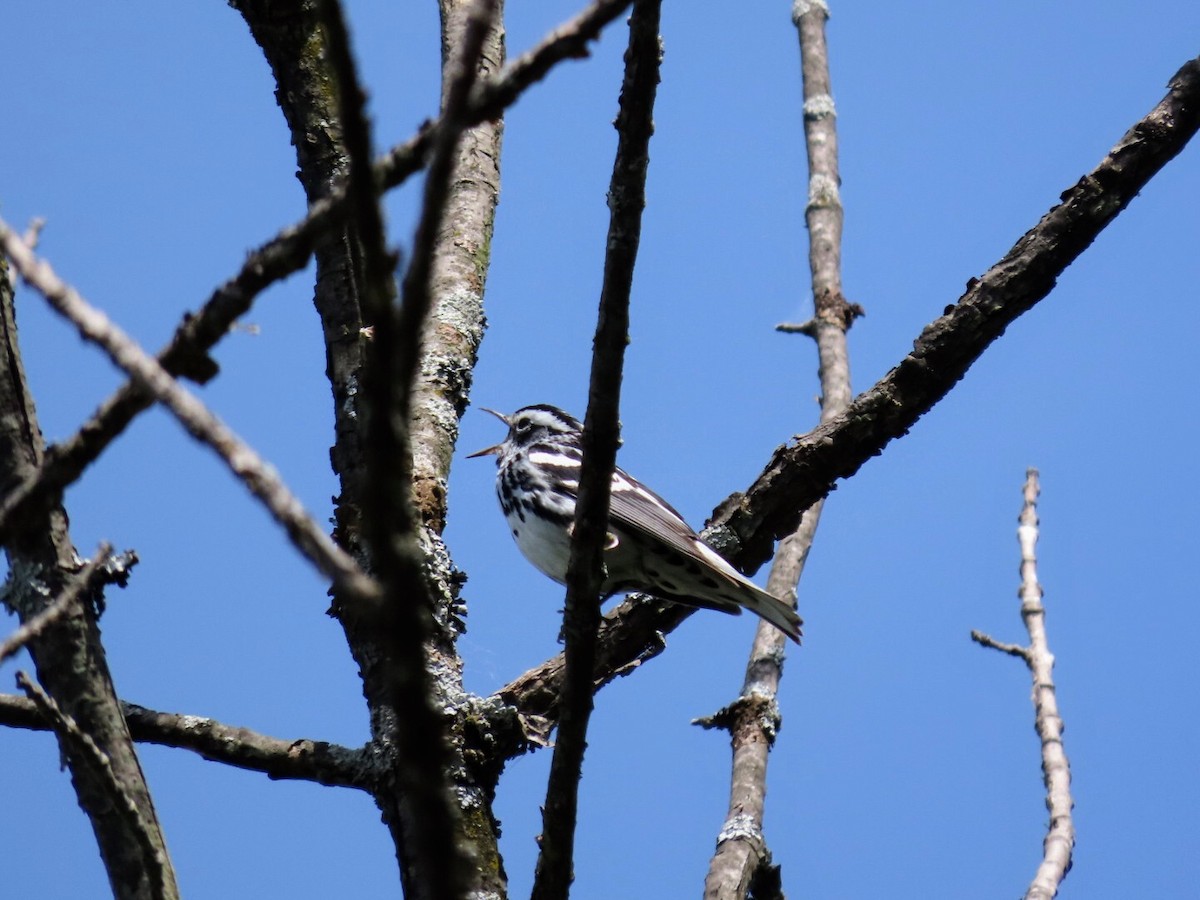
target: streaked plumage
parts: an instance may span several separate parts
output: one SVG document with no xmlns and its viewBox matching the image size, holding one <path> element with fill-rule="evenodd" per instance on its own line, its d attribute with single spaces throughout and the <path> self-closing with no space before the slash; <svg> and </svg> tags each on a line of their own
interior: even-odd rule
<svg viewBox="0 0 1200 900">
<path fill-rule="evenodd" d="M 643 591 L 668 600 L 734 614 L 748 608 L 798 642 L 801 621 L 791 606 L 754 585 L 707 545 L 665 500 L 617 467 L 612 480 L 604 596 L 631 590 Z M 497 494 L 508 525 L 521 551 L 539 570 L 560 583 L 565 583 L 582 452 L 580 444 L 581 422 L 553 406 L 541 404 L 523 408 L 508 416 L 486 409 L 510 426 L 505 441 L 470 456 L 497 455 Z"/>
</svg>

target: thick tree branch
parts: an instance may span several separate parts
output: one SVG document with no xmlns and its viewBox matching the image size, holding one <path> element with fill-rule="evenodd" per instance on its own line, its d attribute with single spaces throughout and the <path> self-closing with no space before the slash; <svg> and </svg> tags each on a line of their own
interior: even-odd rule
<svg viewBox="0 0 1200 900">
<path fill-rule="evenodd" d="M 449 775 L 461 822 L 460 837 L 474 863 L 474 890 L 479 897 L 502 898 L 507 892 L 507 880 L 499 847 L 499 824 L 492 812 L 495 786 L 493 773 L 473 767 L 467 739 L 475 720 L 468 711 L 479 700 L 465 692 L 462 661 L 456 642 L 463 629 L 462 573 L 458 571 L 442 538 L 446 522 L 448 477 L 484 329 L 483 293 L 489 265 L 493 225 L 500 184 L 500 151 L 503 126 L 498 117 L 463 131 L 456 148 L 442 219 L 434 240 L 429 277 L 430 308 L 423 328 L 418 371 L 412 388 L 409 439 L 412 461 L 411 497 L 426 548 L 427 573 L 434 586 L 434 629 L 426 648 L 437 705 L 459 712 L 447 720 L 451 759 Z M 438 0 L 441 22 L 443 105 L 457 81 L 464 33 L 470 24 L 472 0 Z M 502 71 L 505 49 L 502 3 L 497 2 L 495 15 L 480 50 L 475 90 Z"/>
<path fill-rule="evenodd" d="M 192 751 L 207 760 L 265 774 L 273 780 L 304 780 L 328 786 L 349 787 L 371 791 L 382 776 L 377 755 L 368 748 L 349 748 L 328 742 L 305 739 L 286 740 L 272 737 L 244 728 L 229 725 L 207 717 L 157 711 L 122 701 L 121 709 L 132 738 L 136 741 Z M 0 694 L 0 725 L 47 732 L 52 726 L 31 700 L 10 694 Z"/>
<path fill-rule="evenodd" d="M 96 754 L 59 729 L 59 747 L 70 772 L 76 796 L 92 827 L 114 896 L 122 900 L 177 897 L 178 891 L 151 796 L 119 708 L 97 622 L 98 594 L 87 603 L 72 604 L 68 612 L 42 627 L 26 644 L 54 707 L 86 734 Z M 5 606 L 28 624 L 77 576 L 80 566 L 68 532 L 66 511 L 56 502 L 23 518 L 3 539 L 11 573 L 1 595 Z M 12 284 L 6 260 L 0 255 L 0 492 L 25 479 L 42 463 L 44 447 L 17 340 Z"/>
<path fill-rule="evenodd" d="M 952 388 L 1005 328 L 1047 295 L 1060 275 L 1165 164 L 1180 152 L 1200 127 L 1200 60 L 1191 60 L 1172 78 L 1167 96 L 1123 136 L 1096 169 L 1062 194 L 1062 199 L 983 277 L 969 281 L 967 292 L 916 338 L 913 351 L 882 379 L 835 418 L 776 451 L 764 471 L 745 493 L 734 494 L 720 504 L 702 535 L 743 571 L 752 572 L 766 559 L 776 537 L 794 529 L 802 511 L 832 490 L 837 480 L 849 477 L 894 439 L 902 436 Z M 662 650 L 663 636 L 690 614 L 690 610 L 633 596 L 608 615 L 618 625 L 600 630 L 594 683 L 599 686 Z M 498 696 L 515 705 L 521 716 L 553 718 L 552 699 L 561 680 L 562 658 L 551 658 L 499 690 Z M 514 754 L 525 751 L 520 745 L 505 749 Z"/>
<path fill-rule="evenodd" d="M 1043 777 L 1050 822 L 1043 846 L 1043 859 L 1025 895 L 1026 900 L 1052 900 L 1071 867 L 1075 835 L 1072 815 L 1073 801 L 1070 790 L 1070 769 L 1063 742 L 1063 722 L 1058 710 L 1053 673 L 1054 658 L 1048 646 L 1042 590 L 1037 577 L 1036 545 L 1038 538 L 1037 500 L 1040 492 L 1038 472 L 1032 468 L 1027 471 L 1023 494 L 1024 502 L 1019 520 L 1018 537 L 1021 549 L 1021 615 L 1030 638 L 1030 646 L 1022 648 L 998 642 L 978 632 L 972 632 L 972 639 L 980 644 L 1023 659 L 1032 675 L 1035 727 L 1040 739 Z"/>
<path fill-rule="evenodd" d="M 465 411 L 485 324 L 483 299 L 490 258 L 493 225 L 500 185 L 500 153 L 503 128 L 499 118 L 479 123 L 463 132 L 457 151 L 444 214 L 434 247 L 430 276 L 431 306 L 422 341 L 422 362 L 414 387 L 410 428 L 413 459 L 413 502 L 422 521 L 432 534 L 440 536 L 445 529 L 447 509 L 447 482 L 461 417 Z M 442 27 L 443 71 L 447 77 L 453 69 L 470 0 L 439 0 Z M 504 66 L 504 28 L 497 26 L 488 35 L 481 52 L 479 81 L 493 77 Z M 502 22 L 499 7 L 495 21 Z"/>
<path fill-rule="evenodd" d="M 384 586 L 385 602 L 338 603 L 339 616 L 355 636 L 369 630 L 383 656 L 380 669 L 393 718 L 391 731 L 383 736 L 395 751 L 394 771 L 402 837 L 399 851 L 404 892 L 414 900 L 464 897 L 475 879 L 461 841 L 457 811 L 447 779 L 450 757 L 443 711 L 434 707 L 434 688 L 426 658 L 426 645 L 432 634 L 433 592 L 424 571 L 425 559 L 411 496 L 412 460 L 409 433 L 412 388 L 418 373 L 422 336 L 432 302 L 429 283 L 435 244 L 449 193 L 459 139 L 467 124 L 463 113 L 478 71 L 483 42 L 493 27 L 496 0 L 476 0 L 470 6 L 447 91 L 442 123 L 431 148 L 422 207 L 399 309 L 395 307 L 394 261 L 386 248 L 384 226 L 370 159 L 370 130 L 339 4 L 327 0 L 323 10 L 329 58 L 337 88 L 349 169 L 347 188 L 361 253 L 362 292 L 359 299 L 365 322 L 373 333 L 363 374 L 363 450 L 369 490 L 359 499 L 371 565 Z"/>
<path fill-rule="evenodd" d="M 543 827 L 532 895 L 535 900 L 566 900 L 572 879 L 579 785 L 592 703 L 596 636 L 600 620 L 600 592 L 604 569 L 603 555 L 607 536 L 611 484 L 619 441 L 619 399 L 625 349 L 628 341 L 629 301 L 640 238 L 654 106 L 662 55 L 659 31 L 661 0 L 634 0 L 616 127 L 619 137 L 608 197 L 610 212 L 603 281 L 590 375 L 589 399 L 582 437 L 583 452 L 568 571 L 564 616 L 565 658 L 564 682 L 558 705 L 559 725 L 543 809 Z"/>
</svg>

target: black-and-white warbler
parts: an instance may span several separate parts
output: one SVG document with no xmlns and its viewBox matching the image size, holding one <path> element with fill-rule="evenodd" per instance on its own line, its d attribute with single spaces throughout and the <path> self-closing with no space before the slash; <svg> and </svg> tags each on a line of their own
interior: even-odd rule
<svg viewBox="0 0 1200 900">
<path fill-rule="evenodd" d="M 607 575 L 601 595 L 637 590 L 676 602 L 736 614 L 747 608 L 798 642 L 801 620 L 790 605 L 757 587 L 709 547 L 667 502 L 618 467 L 612 477 L 608 540 L 604 556 Z M 510 428 L 504 441 L 470 456 L 497 455 L 497 493 L 502 509 L 520 551 L 541 571 L 559 583 L 565 583 L 582 456 L 580 421 L 552 406 L 542 404 L 525 407 L 507 416 L 486 408 Z"/>
</svg>

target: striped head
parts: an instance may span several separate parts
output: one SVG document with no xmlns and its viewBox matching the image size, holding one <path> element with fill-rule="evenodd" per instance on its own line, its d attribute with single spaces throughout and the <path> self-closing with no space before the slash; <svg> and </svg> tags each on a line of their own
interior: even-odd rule
<svg viewBox="0 0 1200 900">
<path fill-rule="evenodd" d="M 505 415 L 488 408 L 482 408 L 502 421 L 510 428 L 503 442 L 470 454 L 469 459 L 493 454 L 500 457 L 500 466 L 504 465 L 505 458 L 522 451 L 526 452 L 537 445 L 578 447 L 582 431 L 582 423 L 567 413 L 549 404 L 535 404 L 518 410 L 510 415 Z"/>
</svg>

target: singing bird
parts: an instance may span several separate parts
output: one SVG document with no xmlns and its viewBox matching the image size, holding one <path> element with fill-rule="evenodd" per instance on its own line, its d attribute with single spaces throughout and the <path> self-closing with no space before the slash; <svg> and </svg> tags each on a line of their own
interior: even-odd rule
<svg viewBox="0 0 1200 900">
<path fill-rule="evenodd" d="M 746 607 L 798 643 L 801 620 L 791 605 L 757 587 L 712 549 L 663 498 L 618 467 L 612 475 L 608 533 L 604 556 L 607 573 L 601 596 L 636 590 L 675 602 L 737 614 Z M 503 442 L 469 455 L 473 457 L 497 456 L 497 496 L 513 537 L 524 556 L 543 573 L 563 585 L 566 578 L 582 456 L 580 421 L 552 405 L 536 404 L 506 415 L 484 408 L 509 426 Z"/>
</svg>

